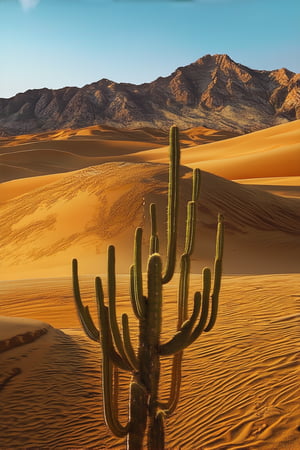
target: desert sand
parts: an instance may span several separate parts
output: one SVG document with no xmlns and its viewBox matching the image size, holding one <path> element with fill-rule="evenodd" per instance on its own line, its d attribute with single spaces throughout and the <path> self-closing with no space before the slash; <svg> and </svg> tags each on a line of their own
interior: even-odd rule
<svg viewBox="0 0 300 450">
<path fill-rule="evenodd" d="M 13 180 L 0 184 L 0 197 L 2 201 L 0 222 L 2 233 L 0 240 L 4 256 L 0 262 L 2 279 L 17 279 L 69 275 L 72 257 L 79 257 L 82 272 L 96 274 L 102 267 L 106 267 L 106 249 L 109 244 L 114 244 L 121 257 L 117 257 L 119 271 L 126 274 L 132 258 L 132 240 L 136 226 L 145 227 L 145 246 L 148 226 L 148 209 L 151 202 L 157 202 L 161 225 L 165 220 L 168 154 L 165 147 L 126 155 L 109 141 L 114 149 L 113 156 L 105 155 L 103 164 L 57 174 L 56 159 L 49 158 L 48 167 L 52 161 L 52 174 Z M 182 152 L 182 178 L 181 218 L 185 216 L 185 203 L 189 199 L 191 171 L 188 166 L 210 167 L 210 174 L 203 170 L 201 199 L 198 209 L 198 237 L 195 252 L 195 261 L 202 265 L 210 264 L 213 256 L 216 218 L 219 211 L 225 215 L 227 236 L 224 266 L 225 273 L 299 273 L 299 216 L 300 212 L 299 187 L 299 166 L 296 160 L 289 160 L 290 151 L 295 149 L 295 158 L 299 158 L 299 121 L 250 134 L 196 147 L 185 147 Z M 216 176 L 216 168 L 224 143 L 223 162 L 232 161 L 232 171 L 226 179 Z M 248 155 L 253 162 L 245 165 L 253 168 L 245 181 L 245 166 L 238 162 Z M 273 164 L 261 165 L 261 154 L 272 159 Z M 27 156 L 37 164 L 35 153 L 27 152 Z M 162 225 L 160 234 L 163 242 L 166 235 Z M 261 170 L 266 170 L 265 177 L 258 176 Z M 81 152 L 88 151 L 85 144 L 81 147 Z M 183 242 L 183 219 L 180 234 Z M 282 145 L 283 136 L 286 136 L 286 146 Z M 116 154 L 123 161 L 115 161 Z M 278 136 L 279 150 L 275 148 Z M 206 161 L 200 160 L 205 153 Z M 238 176 L 235 167 L 240 167 Z M 67 142 L 59 141 L 61 146 Z"/>
<path fill-rule="evenodd" d="M 0 222 L 2 233 L 0 238 L 3 254 L 0 265 L 2 279 L 15 279 L 45 277 L 69 276 L 72 257 L 78 257 L 82 273 L 98 274 L 106 270 L 106 251 L 109 244 L 115 245 L 117 254 L 117 271 L 128 274 L 128 268 L 132 261 L 132 244 L 136 226 L 141 226 L 145 229 L 144 242 L 146 248 L 149 219 L 148 209 L 151 202 L 157 202 L 162 250 L 164 246 L 165 234 L 164 230 L 167 182 L 167 166 L 162 164 L 114 162 L 63 174 L 53 181 L 51 176 L 48 184 L 46 176 L 42 186 L 11 198 L 2 207 Z M 225 215 L 226 237 L 224 263 L 224 271 L 228 274 L 282 273 L 299 272 L 300 264 L 298 256 L 300 248 L 299 230 L 300 198 L 287 198 L 274 195 L 248 185 L 243 185 L 203 172 L 201 200 L 198 207 L 197 237 L 194 255 L 195 271 L 204 265 L 210 265 L 213 260 L 217 213 L 221 212 Z M 179 254 L 184 241 L 185 205 L 190 196 L 191 184 L 191 170 L 183 168 L 182 193 L 180 210 L 181 224 L 179 235 Z"/>
<path fill-rule="evenodd" d="M 202 335 L 185 353 L 180 401 L 176 411 L 166 422 L 166 449 L 244 449 L 295 450 L 299 448 L 299 367 L 299 307 L 300 297 L 299 284 L 295 275 L 259 275 L 255 276 L 224 276 L 220 310 L 215 328 L 209 333 Z M 4 299 L 1 303 L 1 315 L 38 318 L 53 325 L 46 334 L 33 342 L 0 354 L 3 380 L 19 368 L 17 375 L 10 379 L 0 391 L 1 405 L 1 448 L 34 448 L 85 449 L 125 448 L 124 441 L 116 438 L 106 429 L 103 416 L 100 367 L 101 359 L 99 345 L 91 341 L 83 335 L 74 309 L 70 278 L 21 282 L 2 282 L 1 287 Z M 177 282 L 166 290 L 163 329 L 173 332 L 176 323 L 175 302 Z M 118 278 L 118 312 L 129 311 L 127 276 Z M 95 314 L 93 282 L 90 276 L 81 277 L 83 298 Z M 127 418 L 128 377 L 123 377 L 121 386 L 124 423 Z M 165 361 L 161 396 L 166 397 L 169 385 L 170 363 Z M 199 276 L 192 276 L 192 288 L 198 288 Z M 135 322 L 130 313 L 131 323 Z"/>
<path fill-rule="evenodd" d="M 95 126 L 76 130 L 70 129 L 52 132 L 46 132 L 34 135 L 25 135 L 0 138 L 0 182 L 22 178 L 68 171 L 87 167 L 109 161 L 122 161 L 126 160 L 141 161 L 144 157 L 134 157 L 135 153 L 168 145 L 168 132 L 150 128 L 124 130 L 106 126 Z M 222 140 L 236 136 L 232 132 L 212 130 L 204 127 L 198 127 L 181 132 L 181 146 L 189 146 Z"/>
<path fill-rule="evenodd" d="M 125 136 L 117 130 L 94 128 L 85 130 L 64 130 L 56 133 L 3 139 L 0 148 L 4 182 L 0 186 L 1 261 L 0 304 L 0 448 L 40 448 L 77 449 L 124 448 L 124 442 L 113 437 L 104 424 L 101 393 L 101 358 L 99 346 L 85 337 L 78 321 L 72 297 L 71 259 L 78 257 L 83 296 L 95 314 L 93 276 L 100 274 L 105 278 L 107 245 L 116 245 L 119 317 L 124 310 L 132 316 L 128 294 L 128 268 L 132 261 L 132 245 L 135 226 L 144 227 L 144 269 L 146 265 L 149 226 L 148 206 L 154 200 L 158 207 L 160 240 L 163 250 L 165 243 L 165 221 L 167 178 L 167 159 L 166 134 L 154 130 L 131 131 Z M 168 449 L 229 450 L 233 449 L 296 450 L 300 445 L 300 418 L 298 404 L 300 385 L 299 360 L 299 285 L 300 217 L 299 120 L 255 133 L 201 145 L 195 139 L 212 136 L 208 130 L 188 130 L 184 136 L 185 146 L 182 151 L 182 177 L 180 207 L 179 254 L 182 249 L 186 201 L 190 198 L 192 168 L 198 166 L 202 171 L 201 199 L 197 211 L 197 238 L 192 265 L 192 290 L 198 289 L 203 266 L 212 266 L 217 213 L 225 215 L 224 275 L 217 324 L 210 333 L 205 333 L 185 352 L 181 396 L 177 410 L 167 422 L 166 436 Z M 173 334 L 176 322 L 176 293 L 178 282 L 177 277 L 165 291 L 164 329 Z M 124 422 L 127 416 L 128 376 L 123 376 L 121 384 Z M 165 361 L 161 395 L 165 396 L 168 390 L 170 365 Z"/>
</svg>

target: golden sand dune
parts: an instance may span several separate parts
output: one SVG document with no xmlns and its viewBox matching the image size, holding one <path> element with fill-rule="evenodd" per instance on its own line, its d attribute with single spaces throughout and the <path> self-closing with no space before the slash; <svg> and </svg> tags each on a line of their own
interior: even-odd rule
<svg viewBox="0 0 300 450">
<path fill-rule="evenodd" d="M 298 450 L 300 440 L 299 429 L 299 366 L 297 362 L 299 333 L 299 284 L 296 275 L 229 276 L 223 279 L 219 314 L 215 328 L 209 333 L 205 333 L 185 352 L 180 400 L 175 412 L 166 422 L 166 449 L 201 450 L 259 449 L 264 450 Z M 0 354 L 0 359 L 6 375 L 15 373 L 0 390 L 1 406 L 1 448 L 25 448 L 98 449 L 125 448 L 124 441 L 113 437 L 104 424 L 101 385 L 99 345 L 86 338 L 80 328 L 73 303 L 70 278 L 49 280 L 1 282 L 0 287 L 5 296 L 1 306 L 4 315 L 36 317 L 63 330 L 50 329 L 36 341 Z M 163 329 L 173 333 L 176 322 L 176 291 L 178 283 L 176 278 L 165 291 Z M 131 311 L 128 295 L 128 277 L 117 277 L 118 314 Z M 81 277 L 82 295 L 95 315 L 95 307 L 92 277 Z M 128 376 L 121 376 L 121 391 L 122 421 L 127 419 Z M 169 388 L 170 365 L 167 359 L 162 366 L 161 395 L 166 396 Z M 200 276 L 192 276 L 192 290 L 198 289 Z M 132 312 L 129 323 L 134 324 Z"/>
<path fill-rule="evenodd" d="M 286 197 L 293 197 L 300 198 L 300 176 L 291 176 L 289 177 L 272 177 L 258 178 L 242 179 L 236 180 L 237 182 L 248 185 L 250 184 L 265 191 L 274 193 L 274 194 Z"/>
<path fill-rule="evenodd" d="M 45 142 L 34 144 L 28 144 L 28 148 L 16 149 L 12 151 L 0 154 L 1 168 L 0 178 L 2 182 L 14 179 L 48 174 L 52 174 L 66 172 L 107 162 L 108 160 L 113 161 L 131 159 L 126 155 L 134 151 L 134 144 L 139 149 L 144 147 L 145 143 L 122 143 L 122 145 L 115 141 L 107 141 L 99 142 L 98 140 L 94 146 L 89 142 L 83 141 L 75 144 L 64 141 L 59 142 L 59 145 L 55 142 Z M 153 144 L 146 147 L 153 148 Z"/>
<path fill-rule="evenodd" d="M 271 177 L 277 177 L 300 176 L 300 120 L 291 122 L 248 134 L 217 142 L 182 149 L 182 164 L 193 168 L 197 167 L 215 174 L 232 180 Z M 136 153 L 134 157 L 147 161 L 167 163 L 168 159 L 168 155 L 167 148 L 163 149 L 157 149 Z"/>
<path fill-rule="evenodd" d="M 1 276 L 0 289 L 0 315 L 38 319 L 38 324 L 31 321 L 0 318 L 0 391 L 0 448 L 28 448 L 95 449 L 124 448 L 124 443 L 111 435 L 104 424 L 102 407 L 99 345 L 88 340 L 82 333 L 73 304 L 70 274 L 72 258 L 77 257 L 83 296 L 95 314 L 93 277 L 106 271 L 108 244 L 116 245 L 117 273 L 127 273 L 132 260 L 133 238 L 136 225 L 144 228 L 144 254 L 146 259 L 149 231 L 148 207 L 150 202 L 157 202 L 162 254 L 165 247 L 167 168 L 167 136 L 151 129 L 126 131 L 105 127 L 94 127 L 80 130 L 65 130 L 33 136 L 0 139 L 1 179 L 10 181 L 0 184 Z M 202 171 L 201 201 L 198 210 L 197 237 L 192 266 L 192 286 L 198 290 L 203 266 L 213 264 L 216 219 L 219 211 L 225 215 L 225 248 L 224 273 L 229 274 L 254 274 L 250 276 L 224 276 L 219 315 L 215 329 L 202 337 L 185 353 L 180 404 L 166 425 L 167 449 L 202 450 L 260 449 L 265 450 L 298 450 L 300 444 L 298 399 L 300 386 L 297 359 L 299 331 L 300 208 L 299 187 L 299 121 L 292 123 L 222 142 L 183 148 L 181 162 L 239 181 L 233 182 Z M 175 312 L 177 278 L 166 290 L 163 328 L 173 334 L 176 321 Z M 182 249 L 186 201 L 190 198 L 191 170 L 182 166 L 182 188 L 180 212 L 179 253 Z M 131 324 L 133 320 L 129 299 L 127 275 L 117 275 L 118 314 L 129 312 Z M 221 134 L 199 129 L 185 131 L 183 142 L 189 147 L 198 140 L 220 138 Z M 121 377 L 123 411 L 126 412 L 128 376 Z M 165 397 L 169 384 L 169 366 L 165 363 L 161 394 Z"/>
<path fill-rule="evenodd" d="M 134 141 L 147 142 L 153 144 L 165 144 L 167 137 L 167 133 L 161 130 L 153 128 L 129 129 L 120 129 L 108 126 L 102 126 L 100 125 L 77 129 L 65 129 L 25 135 L 12 136 L 0 138 L 0 146 L 5 148 L 9 147 L 13 148 L 28 144 L 54 142 L 59 146 L 61 141 L 84 141 L 85 139 L 93 145 L 93 141 L 103 140 L 116 141 L 120 141 L 122 146 L 122 141 Z"/>
<path fill-rule="evenodd" d="M 168 143 L 168 133 L 164 131 L 150 128 L 138 129 L 120 129 L 104 126 L 96 126 L 75 130 L 70 129 L 31 135 L 24 135 L 5 138 L 0 138 L 0 181 L 6 181 L 14 179 L 74 170 L 110 161 L 127 160 L 136 160 L 134 153 L 159 147 Z M 234 133 L 212 130 L 202 127 L 192 128 L 181 132 L 181 142 L 183 146 L 187 146 L 216 141 L 232 137 Z"/>
<path fill-rule="evenodd" d="M 114 162 L 88 168 L 66 174 L 28 179 L 28 186 L 21 196 L 22 179 L 2 184 L 2 189 L 7 188 L 10 198 L 1 208 L 1 244 L 3 256 L 0 263 L 2 279 L 11 279 L 68 275 L 72 258 L 78 257 L 82 273 L 95 273 L 105 271 L 107 245 L 114 244 L 117 250 L 117 270 L 128 274 L 128 268 L 132 261 L 132 245 L 135 228 L 141 225 L 145 230 L 144 244 L 146 248 L 148 240 L 148 209 L 151 202 L 157 203 L 160 220 L 159 226 L 162 248 L 164 248 L 167 180 L 168 166 L 163 164 Z M 196 243 L 194 272 L 199 270 L 199 263 L 211 265 L 213 260 L 216 219 L 219 212 L 224 214 L 226 223 L 226 236 L 224 270 L 228 273 L 268 273 L 295 272 L 299 270 L 300 236 L 299 232 L 300 212 L 300 200 L 296 198 L 283 198 L 203 172 L 201 201 L 198 216 L 198 237 Z M 182 167 L 181 226 L 179 236 L 181 244 L 184 240 L 185 204 L 190 197 L 191 181 L 191 170 Z"/>
<path fill-rule="evenodd" d="M 0 180 L 5 181 L 18 178 L 69 171 L 112 161 L 153 162 L 168 163 L 167 133 L 157 130 L 150 129 L 132 130 L 120 130 L 109 127 L 92 127 L 79 130 L 65 130 L 37 135 L 20 136 L 0 139 Z M 218 132 L 200 127 L 187 130 L 181 132 L 182 154 L 182 164 L 191 167 L 198 167 L 215 174 L 230 179 L 299 176 L 300 159 L 300 120 L 292 122 L 245 135 L 232 138 L 229 133 Z"/>
<path fill-rule="evenodd" d="M 12 180 L 10 182 L 0 183 L 0 204 L 9 202 L 13 198 L 24 194 L 41 186 L 45 186 L 57 180 L 62 179 L 64 175 L 69 175 L 59 173 L 46 176 L 35 176 L 31 177 Z"/>
<path fill-rule="evenodd" d="M 119 128 L 103 125 L 99 125 L 78 129 L 66 129 L 55 131 L 44 132 L 36 134 L 23 135 L 4 137 L 0 138 L 0 147 L 18 147 L 19 145 L 30 144 L 34 142 L 47 142 L 73 140 L 71 141 L 84 140 L 86 137 L 90 142 L 99 140 L 120 141 L 122 146 L 122 141 L 143 142 L 153 144 L 165 145 L 168 141 L 168 132 L 155 128 L 146 127 L 137 129 L 123 128 Z M 236 136 L 236 133 L 225 131 L 219 131 L 200 126 L 182 131 L 182 140 L 183 144 L 202 143 L 218 140 L 222 140 Z"/>
</svg>

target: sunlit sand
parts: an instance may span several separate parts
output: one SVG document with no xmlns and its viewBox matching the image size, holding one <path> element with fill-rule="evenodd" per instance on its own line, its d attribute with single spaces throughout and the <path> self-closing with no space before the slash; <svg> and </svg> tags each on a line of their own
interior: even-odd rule
<svg viewBox="0 0 300 450">
<path fill-rule="evenodd" d="M 108 244 L 116 245 L 118 313 L 127 312 L 136 332 L 128 294 L 128 269 L 132 261 L 134 229 L 138 226 L 144 227 L 144 269 L 146 265 L 149 230 L 148 206 L 153 200 L 158 205 L 160 244 L 165 247 L 166 196 L 168 168 L 167 135 L 159 131 L 147 130 L 122 132 L 106 126 L 79 130 L 62 130 L 54 133 L 1 139 L 0 154 L 5 182 L 0 185 L 1 234 L 0 287 L 0 383 L 1 419 L 0 448 L 48 448 L 77 449 L 124 448 L 124 442 L 115 438 L 104 425 L 100 376 L 101 358 L 99 346 L 85 337 L 77 318 L 72 296 L 71 259 L 77 257 L 83 296 L 95 315 L 94 276 L 106 273 Z M 199 287 L 202 269 L 205 265 L 212 266 L 217 213 L 222 212 L 225 217 L 224 277 L 222 285 L 219 316 L 214 330 L 202 336 L 185 352 L 180 402 L 176 411 L 167 421 L 165 446 L 169 449 L 230 450 L 235 449 L 298 450 L 300 443 L 298 398 L 300 394 L 299 352 L 300 188 L 300 120 L 251 134 L 200 145 L 195 139 L 220 139 L 220 134 L 201 129 L 189 130 L 183 135 L 182 176 L 180 207 L 179 254 L 182 250 L 186 200 L 190 197 L 192 167 L 203 169 L 197 224 L 197 237 L 192 266 L 191 293 Z M 165 291 L 163 330 L 172 335 L 176 326 L 176 296 L 178 281 L 177 277 Z M 122 418 L 127 419 L 128 376 L 121 378 Z M 165 361 L 160 395 L 165 396 L 169 386 L 170 364 Z"/>
<path fill-rule="evenodd" d="M 201 336 L 185 353 L 180 401 L 177 410 L 167 421 L 166 434 L 166 447 L 172 449 L 214 449 L 259 448 L 272 450 L 297 449 L 299 442 L 299 369 L 297 357 L 299 350 L 299 306 L 300 296 L 298 276 L 292 275 L 224 276 L 219 316 L 214 330 Z M 9 380 L 0 391 L 2 424 L 1 447 L 14 449 L 16 442 L 24 448 L 45 446 L 52 448 L 125 448 L 124 441 L 111 435 L 104 423 L 102 401 L 100 367 L 100 347 L 83 335 L 74 309 L 70 278 L 33 281 L 2 282 L 1 315 L 39 318 L 62 330 L 50 328 L 47 333 L 35 341 L 0 354 L 3 369 L 0 384 L 18 369 L 18 374 Z M 176 281 L 166 291 L 163 329 L 172 333 L 176 325 Z M 118 277 L 118 313 L 129 312 L 130 322 L 134 324 L 128 298 L 128 277 Z M 82 295 L 95 314 L 93 278 L 81 276 Z M 122 406 L 124 422 L 127 418 L 128 377 L 122 377 Z M 167 360 L 163 365 L 162 396 L 167 395 L 171 363 Z M 194 275 L 191 289 L 198 289 L 200 276 Z"/>
</svg>

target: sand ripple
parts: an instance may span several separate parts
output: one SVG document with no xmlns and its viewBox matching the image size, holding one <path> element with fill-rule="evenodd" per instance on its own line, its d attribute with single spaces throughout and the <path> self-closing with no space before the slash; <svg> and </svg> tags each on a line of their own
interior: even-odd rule
<svg viewBox="0 0 300 450">
<path fill-rule="evenodd" d="M 174 415 L 167 420 L 167 449 L 229 450 L 233 449 L 296 450 L 300 444 L 298 399 L 300 394 L 299 371 L 299 312 L 300 296 L 295 275 L 278 275 L 274 276 L 238 277 L 225 277 L 219 317 L 215 329 L 204 335 L 185 352 L 183 367 L 183 376 L 180 402 Z M 100 357 L 98 345 L 88 340 L 77 327 L 75 314 L 70 305 L 67 293 L 70 287 L 68 279 L 56 281 L 57 294 L 53 296 L 53 311 L 59 303 L 62 318 L 54 314 L 52 323 L 64 321 L 73 327 L 61 331 L 52 329 L 37 341 L 1 354 L 6 372 L 15 367 L 21 367 L 22 373 L 12 379 L 0 393 L 1 409 L 0 448 L 18 448 L 93 449 L 125 448 L 123 441 L 114 438 L 106 428 L 103 419 L 101 394 Z M 174 299 L 176 288 L 174 283 L 166 295 L 164 319 L 165 336 L 171 334 L 175 326 Z M 121 381 L 121 392 L 122 411 L 127 416 L 127 393 L 128 377 L 124 376 Z M 123 278 L 119 294 L 120 310 L 129 310 L 127 292 Z M 169 381 L 169 364 L 164 362 L 165 373 L 162 378 L 162 398 L 167 396 Z M 41 319 L 51 321 L 52 309 L 47 309 L 49 302 L 46 298 L 44 310 L 40 309 Z M 92 284 L 85 278 L 83 284 L 84 296 L 92 298 Z M 6 298 L 9 299 L 9 290 L 6 282 Z M 23 303 L 23 312 L 25 316 L 27 302 Z M 193 277 L 193 285 L 197 283 L 197 276 Z M 63 295 L 59 300 L 58 291 Z M 50 282 L 48 289 L 54 288 Z"/>
</svg>

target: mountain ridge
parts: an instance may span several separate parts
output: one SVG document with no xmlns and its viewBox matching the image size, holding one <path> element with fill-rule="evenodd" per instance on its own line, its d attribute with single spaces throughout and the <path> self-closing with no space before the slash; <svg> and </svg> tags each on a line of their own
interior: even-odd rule
<svg viewBox="0 0 300 450">
<path fill-rule="evenodd" d="M 82 87 L 67 87 L 54 90 L 46 88 L 29 90 L 8 99 L 0 99 L 0 133 L 13 135 L 67 128 L 77 128 L 95 125 L 106 125 L 122 127 L 153 127 L 166 128 L 175 123 L 183 129 L 196 126 L 200 126 L 239 133 L 247 133 L 300 118 L 300 75 L 283 68 L 270 71 L 251 69 L 234 61 L 227 55 L 207 55 L 186 66 L 179 67 L 168 76 L 158 78 L 151 82 L 137 85 L 130 83 L 117 83 L 105 78 Z"/>
</svg>

